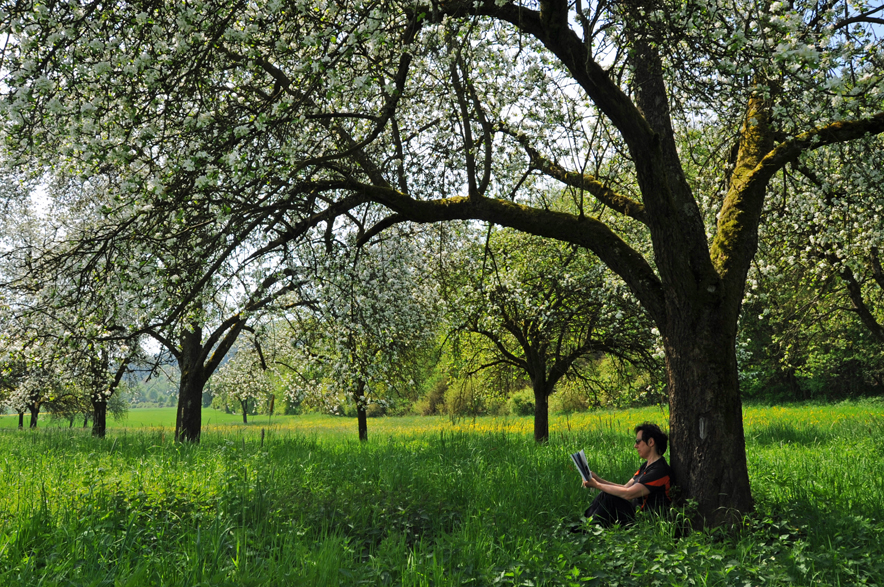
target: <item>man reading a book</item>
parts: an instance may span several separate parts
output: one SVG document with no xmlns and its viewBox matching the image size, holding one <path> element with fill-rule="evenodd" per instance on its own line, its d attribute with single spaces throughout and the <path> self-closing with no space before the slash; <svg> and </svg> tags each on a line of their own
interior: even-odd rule
<svg viewBox="0 0 884 587">
<path fill-rule="evenodd" d="M 666 450 L 668 438 L 657 425 L 646 422 L 635 428 L 636 437 L 634 446 L 644 462 L 634 476 L 625 484 L 611 483 L 592 472 L 591 479 L 583 482 L 583 487 L 599 489 L 600 491 L 584 515 L 605 527 L 618 523 L 624 525 L 633 522 L 637 509 L 643 511 L 663 510 L 671 504 L 669 493 L 671 482 L 671 470 L 663 456 Z"/>
</svg>

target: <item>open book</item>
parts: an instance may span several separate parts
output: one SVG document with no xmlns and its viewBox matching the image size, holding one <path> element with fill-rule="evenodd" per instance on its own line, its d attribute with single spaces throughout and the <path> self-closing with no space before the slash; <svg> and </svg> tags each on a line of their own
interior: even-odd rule
<svg viewBox="0 0 884 587">
<path fill-rule="evenodd" d="M 571 454 L 570 456 L 574 464 L 584 481 L 587 481 L 591 479 L 592 474 L 589 468 L 587 460 L 584 451 L 580 450 L 579 452 Z"/>
</svg>

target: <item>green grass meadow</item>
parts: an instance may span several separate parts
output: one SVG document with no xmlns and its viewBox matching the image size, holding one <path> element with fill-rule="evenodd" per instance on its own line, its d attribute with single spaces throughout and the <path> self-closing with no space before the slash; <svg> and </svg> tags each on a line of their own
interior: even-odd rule
<svg viewBox="0 0 884 587">
<path fill-rule="evenodd" d="M 129 410 L 126 417 L 121 420 L 116 420 L 109 415 L 107 423 L 109 429 L 126 429 L 130 430 L 170 428 L 174 431 L 176 415 L 176 408 L 141 408 Z M 208 408 L 203 410 L 203 426 L 210 426 L 221 424 L 236 424 L 242 422 L 242 416 L 235 414 L 227 414 L 221 411 Z M 42 413 L 38 419 L 38 428 L 69 428 L 69 421 L 60 419 L 52 419 L 51 414 Z M 18 414 L 13 414 L 0 415 L 0 430 L 18 427 Z M 269 422 L 274 423 L 292 418 L 288 416 L 267 418 L 269 416 L 249 417 L 257 423 L 267 426 Z M 78 418 L 74 423 L 73 428 L 82 428 L 82 419 Z M 25 414 L 25 426 L 29 425 L 31 415 Z"/>
<path fill-rule="evenodd" d="M 884 585 L 884 402 L 782 407 L 749 406 L 744 409 L 750 474 L 757 507 L 735 531 L 686 532 L 677 512 L 675 521 L 645 517 L 632 527 L 569 533 L 591 498 L 566 455 L 583 447 L 593 468 L 608 479 L 628 479 L 640 464 L 632 446 L 632 425 L 645 420 L 665 423 L 667 415 L 659 409 L 612 411 L 553 417 L 550 443 L 539 447 L 531 438 L 531 418 L 479 418 L 454 422 L 442 417 L 382 418 L 369 420 L 369 443 L 356 442 L 356 420 L 329 416 L 258 417 L 244 427 L 240 417 L 206 410 L 201 445 L 171 443 L 174 409 L 133 410 L 124 422 L 112 422 L 106 440 L 93 439 L 86 431 L 44 421 L 38 430 L 14 430 L 18 418 L 0 417 L 0 586 L 405 585 Z"/>
</svg>

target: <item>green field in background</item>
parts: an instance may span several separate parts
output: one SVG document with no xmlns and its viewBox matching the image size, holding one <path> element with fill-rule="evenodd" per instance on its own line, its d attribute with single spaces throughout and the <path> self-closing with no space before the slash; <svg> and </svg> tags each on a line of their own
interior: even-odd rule
<svg viewBox="0 0 884 587">
<path fill-rule="evenodd" d="M 860 402 L 845 402 L 834 404 L 798 404 L 782 406 L 745 405 L 743 411 L 747 437 L 785 425 L 798 429 L 836 427 L 842 422 L 884 414 L 884 401 L 867 400 Z M 249 416 L 249 424 L 243 425 L 241 414 L 228 414 L 212 408 L 203 408 L 202 413 L 203 432 L 235 432 L 247 434 L 257 431 L 295 432 L 323 437 L 357 435 L 356 418 L 319 414 L 296 415 Z M 504 432 L 530 435 L 533 431 L 533 417 L 508 416 L 496 417 L 487 416 L 451 418 L 447 416 L 370 417 L 368 424 L 369 436 L 409 435 L 417 432 L 436 433 L 443 431 Z M 564 414 L 550 414 L 550 432 L 552 436 L 570 433 L 582 428 L 593 429 L 604 428 L 630 432 L 634 425 L 643 421 L 652 421 L 667 427 L 669 412 L 665 406 Z M 147 429 L 175 429 L 176 408 L 132 408 L 124 419 L 118 420 L 108 417 L 109 434 Z M 52 420 L 50 414 L 41 414 L 37 428 L 68 429 L 68 421 Z M 18 415 L 0 415 L 0 429 L 16 428 Z M 81 418 L 74 423 L 74 430 L 81 429 L 82 423 Z M 29 416 L 25 415 L 25 427 L 29 422 Z"/>
</svg>

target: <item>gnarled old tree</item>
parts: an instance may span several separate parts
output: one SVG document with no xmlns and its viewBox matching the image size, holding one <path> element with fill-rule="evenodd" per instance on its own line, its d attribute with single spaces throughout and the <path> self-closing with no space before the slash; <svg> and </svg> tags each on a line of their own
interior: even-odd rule
<svg viewBox="0 0 884 587">
<path fill-rule="evenodd" d="M 218 0 L 181 3 L 3 3 L 3 127 L 8 161 L 42 170 L 63 167 L 81 176 L 113 169 L 122 176 L 113 205 L 96 211 L 120 232 L 158 221 L 160 209 L 182 226 L 227 222 L 265 239 L 255 254 L 281 250 L 305 229 L 371 200 L 394 212 L 362 236 L 369 239 L 394 223 L 478 219 L 586 247 L 622 278 L 659 328 L 665 351 L 671 414 L 672 464 L 685 496 L 696 500 L 707 523 L 717 523 L 751 507 L 734 344 L 737 320 L 772 178 L 790 165 L 812 163 L 811 153 L 884 131 L 882 43 L 875 37 L 883 7 L 864 2 L 664 0 L 510 2 L 506 0 L 353 3 L 285 1 L 249 4 Z M 574 214 L 552 210 L 542 195 L 553 181 L 569 186 L 578 209 Z M 700 160 L 691 146 L 698 132 L 717 141 Z M 187 216 L 198 207 L 217 211 L 218 221 Z"/>
<path fill-rule="evenodd" d="M 815 5 L 787 9 L 783 4 L 738 6 L 736 13 L 719 6 L 673 6 L 614 3 L 574 16 L 567 2 L 540 2 L 536 9 L 486 2 L 477 7 L 447 5 L 451 14 L 473 13 L 509 23 L 521 33 L 538 39 L 577 85 L 569 89 L 589 99 L 631 165 L 633 184 L 618 187 L 616 177 L 571 170 L 558 160 L 542 154 L 527 132 L 513 133 L 525 149 L 531 167 L 594 197 L 609 209 L 646 226 L 654 250 L 645 255 L 618 236 L 616 224 L 582 213 L 570 215 L 490 197 L 493 145 L 504 139 L 493 131 L 507 126 L 492 118 L 482 83 L 469 81 L 471 67 L 461 44 L 451 51 L 451 91 L 461 105 L 460 130 L 468 187 L 466 196 L 426 201 L 397 186 L 344 179 L 340 184 L 387 205 L 403 218 L 421 222 L 460 218 L 478 218 L 587 247 L 623 278 L 658 326 L 665 348 L 671 414 L 672 464 L 684 494 L 699 501 L 701 514 L 713 524 L 752 506 L 746 463 L 734 341 L 747 272 L 755 252 L 768 183 L 788 165 L 806 161 L 809 152 L 884 131 L 880 45 L 863 25 L 873 19 L 865 8 L 839 7 L 840 13 Z M 699 194 L 679 146 L 696 116 L 712 116 L 733 156 L 730 160 L 707 159 L 721 174 L 715 193 Z M 607 34 L 592 25 L 598 16 L 618 32 L 610 36 L 625 57 L 604 68 L 597 60 L 613 59 L 614 47 L 594 51 L 594 36 Z M 708 231 L 700 207 L 716 205 L 716 223 Z M 602 171 L 612 163 L 602 157 L 590 164 Z"/>
</svg>

